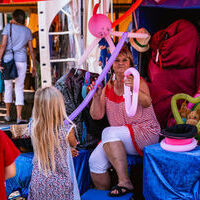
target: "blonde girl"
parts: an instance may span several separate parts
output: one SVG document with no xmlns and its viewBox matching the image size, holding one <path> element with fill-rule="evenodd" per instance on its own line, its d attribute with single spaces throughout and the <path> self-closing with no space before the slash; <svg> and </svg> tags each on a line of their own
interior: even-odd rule
<svg viewBox="0 0 200 200">
<path fill-rule="evenodd" d="M 39 199 L 47 200 L 52 199 L 79 200 L 80 198 L 73 166 L 73 162 L 72 157 L 70 150 L 70 146 L 75 147 L 77 143 L 75 138 L 73 129 L 74 125 L 71 121 L 66 115 L 64 103 L 62 94 L 54 87 L 45 87 L 36 91 L 34 102 L 33 113 L 33 119 L 31 124 L 29 128 L 34 149 L 33 168 L 30 186 L 28 199 L 34 200 Z M 63 123 L 66 118 L 69 122 L 67 125 Z"/>
</svg>

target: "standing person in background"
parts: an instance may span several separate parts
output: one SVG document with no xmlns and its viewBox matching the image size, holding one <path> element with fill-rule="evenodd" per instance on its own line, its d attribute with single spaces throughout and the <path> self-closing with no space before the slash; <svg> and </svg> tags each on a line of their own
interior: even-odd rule
<svg viewBox="0 0 200 200">
<path fill-rule="evenodd" d="M 38 199 L 47 200 L 53 199 L 62 200 L 80 200 L 80 197 L 77 184 L 71 151 L 70 146 L 76 147 L 77 143 L 76 139 L 75 139 L 73 127 L 75 126 L 67 116 L 65 111 L 65 107 L 63 97 L 61 93 L 54 87 L 45 87 L 47 88 L 38 89 L 35 94 L 34 104 L 33 111 L 33 119 L 30 124 L 29 128 L 34 150 L 33 167 L 32 175 L 29 190 L 29 194 L 28 199 L 33 200 L 40 200 Z M 64 119 L 68 119 L 68 125 L 64 124 Z M 72 154 L 77 154 L 73 149 Z"/>
<path fill-rule="evenodd" d="M 32 34 L 30 30 L 25 25 L 25 11 L 18 9 L 13 12 L 13 17 L 10 23 L 6 25 L 2 33 L 3 36 L 2 41 L 2 45 L 0 51 L 0 62 L 2 59 L 6 63 L 13 59 L 13 55 L 11 49 L 13 49 L 14 53 L 14 57 L 18 72 L 19 77 L 15 79 L 15 93 L 16 99 L 15 103 L 17 110 L 17 124 L 25 122 L 22 118 L 21 113 L 22 115 L 22 108 L 24 104 L 24 82 L 26 74 L 27 64 L 27 46 L 28 44 L 30 54 L 33 61 L 33 69 L 32 74 L 35 75 L 35 57 L 32 44 Z M 4 101 L 6 105 L 6 113 L 5 120 L 10 122 L 10 110 L 12 101 L 12 91 L 13 89 L 12 80 L 4 80 L 5 86 L 5 90 Z M 10 27 L 12 23 L 12 42 L 10 36 Z M 1 70 L 3 69 L 1 66 Z"/>
<path fill-rule="evenodd" d="M 6 197 L 5 180 L 6 180 L 15 176 L 16 172 L 15 163 L 14 164 L 15 159 L 19 156 L 20 152 L 19 151 L 8 137 L 3 131 L 0 131 L 0 198 L 1 200 L 5 200 L 7 199 Z"/>
</svg>

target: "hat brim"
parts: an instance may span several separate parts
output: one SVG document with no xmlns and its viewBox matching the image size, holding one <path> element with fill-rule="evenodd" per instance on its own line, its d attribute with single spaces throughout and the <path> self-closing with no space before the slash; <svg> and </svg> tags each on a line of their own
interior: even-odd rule
<svg viewBox="0 0 200 200">
<path fill-rule="evenodd" d="M 180 139 L 184 139 L 191 138 L 197 135 L 197 130 L 196 126 L 191 125 L 187 124 L 177 124 L 179 125 L 175 125 L 162 130 L 160 134 L 161 135 L 169 138 Z"/>
<path fill-rule="evenodd" d="M 184 145 L 174 145 L 166 144 L 165 139 L 162 140 L 160 144 L 161 148 L 168 151 L 177 152 L 181 152 L 190 151 L 196 148 L 197 144 L 197 140 L 193 138 L 192 142 L 190 144 Z"/>
<path fill-rule="evenodd" d="M 147 46 L 143 47 L 138 46 L 133 39 L 132 37 L 130 40 L 130 42 L 132 47 L 139 52 L 144 52 L 148 51 L 150 47 L 148 43 Z"/>
</svg>

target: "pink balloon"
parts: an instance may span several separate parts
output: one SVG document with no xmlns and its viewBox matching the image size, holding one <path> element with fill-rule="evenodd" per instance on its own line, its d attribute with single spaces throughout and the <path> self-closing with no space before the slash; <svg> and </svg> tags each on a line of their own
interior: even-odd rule
<svg viewBox="0 0 200 200">
<path fill-rule="evenodd" d="M 188 144 L 184 145 L 177 145 L 167 144 L 164 138 L 163 140 L 162 140 L 160 144 L 161 148 L 163 148 L 165 150 L 175 152 L 181 152 L 190 151 L 197 147 L 198 146 L 197 144 L 197 140 L 194 138 L 192 138 L 192 142 Z"/>
<path fill-rule="evenodd" d="M 112 55 L 113 50 L 114 52 L 115 46 L 111 38 L 109 37 L 111 36 L 106 36 L 105 38 L 109 45 L 109 49 Z"/>
<path fill-rule="evenodd" d="M 90 85 L 90 72 L 88 70 L 85 75 L 85 80 L 86 84 Z"/>
<path fill-rule="evenodd" d="M 98 42 L 101 40 L 98 38 L 96 38 L 89 46 L 87 49 L 78 61 L 78 65 L 82 65 L 87 58 L 90 53 L 98 44 Z"/>
<path fill-rule="evenodd" d="M 101 14 L 96 14 L 94 15 L 90 18 L 88 26 L 89 26 L 89 29 L 92 35 L 98 38 L 102 38 L 105 37 L 110 34 L 111 28 L 111 22 L 109 18 L 105 15 Z"/>
<path fill-rule="evenodd" d="M 124 73 L 125 79 L 127 78 L 125 77 L 131 74 L 134 76 L 133 91 L 133 95 L 131 91 L 130 92 L 130 87 L 129 87 L 124 84 L 124 90 L 125 104 L 125 108 L 126 112 L 129 117 L 133 117 L 135 114 L 137 110 L 138 100 L 138 96 L 140 84 L 140 75 L 138 71 L 134 68 L 128 68 Z M 132 102 L 131 99 L 131 94 L 132 96 Z"/>
<path fill-rule="evenodd" d="M 128 33 L 128 37 L 133 38 L 147 38 L 149 35 L 145 33 Z M 111 35 L 117 36 L 118 37 L 122 37 L 120 36 L 124 33 L 123 32 L 115 31 L 111 31 Z"/>
<path fill-rule="evenodd" d="M 179 139 L 169 138 L 165 137 L 165 142 L 166 144 L 177 145 L 186 145 L 191 143 L 192 142 L 192 138 L 183 139 Z"/>
<path fill-rule="evenodd" d="M 189 102 L 187 106 L 188 109 L 192 109 L 195 104 Z M 196 97 L 200 97 L 200 94 L 198 93 L 194 95 L 194 99 Z"/>
</svg>

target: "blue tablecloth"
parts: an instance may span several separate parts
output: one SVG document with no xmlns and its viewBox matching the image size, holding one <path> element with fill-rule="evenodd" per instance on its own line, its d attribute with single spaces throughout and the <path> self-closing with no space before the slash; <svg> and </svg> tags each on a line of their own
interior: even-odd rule
<svg viewBox="0 0 200 200">
<path fill-rule="evenodd" d="M 192 200 L 200 200 L 200 147 L 188 152 L 178 152 L 178 153 L 166 151 L 161 148 L 160 144 L 156 144 L 145 147 L 144 152 L 143 165 L 144 169 L 143 176 L 143 193 L 146 200 Z"/>
<path fill-rule="evenodd" d="M 28 196 L 28 189 L 31 177 L 32 171 L 32 165 L 33 153 L 25 153 L 23 154 L 22 154 L 17 158 L 15 162 L 16 168 L 16 176 L 6 181 L 6 188 L 7 196 L 13 192 L 14 191 L 19 190 L 24 198 Z M 89 164 L 88 162 L 90 154 L 90 151 L 86 150 L 80 150 L 79 152 L 79 156 L 74 158 L 74 165 L 80 194 L 82 194 L 87 191 L 90 187 L 91 180 L 89 168 Z M 127 160 L 128 171 L 130 172 L 131 165 L 134 165 L 142 162 L 142 158 L 139 156 L 134 156 L 128 155 Z"/>
<path fill-rule="evenodd" d="M 24 198 L 28 196 L 28 187 L 30 182 L 32 171 L 32 165 L 33 153 L 24 153 L 26 154 L 22 154 L 16 159 L 15 163 L 16 167 L 16 176 L 6 181 L 6 188 L 7 196 L 14 191 L 19 190 L 20 190 L 21 194 Z M 79 152 L 79 156 L 74 158 L 74 165 L 80 194 L 84 193 L 85 191 L 89 189 L 90 185 L 90 177 L 88 160 L 90 155 L 90 151 L 86 150 L 80 150 Z"/>
<path fill-rule="evenodd" d="M 81 196 L 81 200 L 95 200 L 93 199 L 98 200 L 130 200 L 132 195 L 132 193 L 129 193 L 124 195 L 120 197 L 109 197 L 108 195 L 109 191 L 103 190 L 89 189 L 91 190 L 89 190 Z"/>
<path fill-rule="evenodd" d="M 33 153 L 23 153 L 25 154 L 20 154 L 15 161 L 16 169 L 16 176 L 6 181 L 6 188 L 7 196 L 13 192 L 17 190 L 19 190 L 21 194 L 23 197 L 27 197 L 28 195 L 28 187 L 30 182 L 32 171 L 32 165 Z"/>
<path fill-rule="evenodd" d="M 80 150 L 79 152 L 79 156 L 74 158 L 74 166 L 76 174 L 76 176 L 80 193 L 81 194 L 82 194 L 90 188 L 91 179 L 90 175 L 89 164 L 88 160 L 89 162 L 90 151 L 86 150 Z"/>
</svg>

